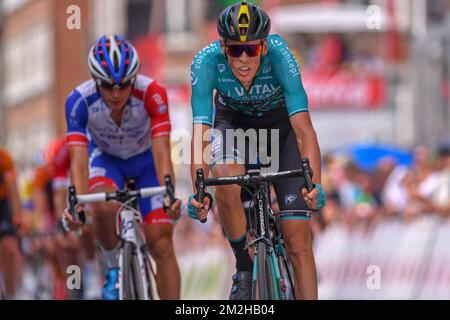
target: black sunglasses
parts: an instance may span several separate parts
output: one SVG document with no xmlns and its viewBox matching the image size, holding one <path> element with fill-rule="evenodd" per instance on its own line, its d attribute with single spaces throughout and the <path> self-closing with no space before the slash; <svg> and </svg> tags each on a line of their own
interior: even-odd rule
<svg viewBox="0 0 450 320">
<path fill-rule="evenodd" d="M 132 83 L 132 81 L 128 81 L 124 83 L 116 84 L 112 84 L 99 80 L 97 80 L 97 84 L 103 89 L 107 90 L 112 91 L 116 89 L 120 90 L 124 90 L 128 88 Z"/>
<path fill-rule="evenodd" d="M 226 52 L 229 56 L 237 58 L 241 56 L 244 50 L 249 57 L 254 57 L 259 56 L 262 50 L 262 43 L 259 44 L 251 44 L 239 45 L 241 44 L 226 45 Z"/>
</svg>

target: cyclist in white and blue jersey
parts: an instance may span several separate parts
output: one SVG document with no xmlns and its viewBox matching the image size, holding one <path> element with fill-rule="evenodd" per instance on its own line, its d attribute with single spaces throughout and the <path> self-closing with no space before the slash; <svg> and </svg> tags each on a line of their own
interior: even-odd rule
<svg viewBox="0 0 450 320">
<path fill-rule="evenodd" d="M 277 35 L 270 35 L 270 19 L 262 9 L 244 1 L 225 8 L 218 18 L 218 32 L 222 39 L 207 46 L 194 58 L 191 69 L 192 92 L 193 132 L 191 176 L 194 182 L 197 169 L 202 168 L 207 177 L 210 171 L 215 178 L 243 174 L 246 167 L 256 162 L 251 159 L 253 146 L 246 143 L 243 150 L 236 141 L 227 142 L 227 130 L 278 130 L 279 141 L 269 141 L 267 146 L 262 145 L 263 141 L 258 141 L 258 152 L 263 148 L 278 150 L 279 154 L 270 154 L 271 159 L 279 158 L 278 171 L 297 169 L 301 167 L 301 155 L 310 159 L 313 175 L 314 189 L 309 193 L 305 187 L 303 178 L 287 179 L 274 184 L 277 198 L 281 212 L 286 214 L 282 220 L 282 226 L 286 247 L 294 269 L 296 297 L 302 299 L 317 299 L 317 277 L 312 245 L 310 226 L 311 211 L 316 211 L 325 205 L 326 197 L 321 184 L 321 156 L 316 134 L 308 110 L 307 96 L 303 87 L 298 63 L 282 38 Z M 233 276 L 233 283 L 229 299 L 251 299 L 251 274 L 253 262 L 246 247 L 246 221 L 240 198 L 241 188 L 235 185 L 216 187 L 215 196 L 220 218 L 235 256 L 237 272 Z M 192 218 L 202 220 L 206 218 L 209 207 L 208 198 L 200 203 L 191 195 L 189 202 L 189 213 Z M 211 164 L 203 158 L 203 151 L 210 142 L 202 140 L 206 131 L 212 129 L 213 95 L 215 90 L 214 138 L 211 144 Z M 204 141 L 200 145 L 195 141 Z"/>
<path fill-rule="evenodd" d="M 93 78 L 81 84 L 74 89 L 66 100 L 67 143 L 69 147 L 71 179 L 76 188 L 78 194 L 101 192 L 113 192 L 124 187 L 129 178 L 135 179 L 136 189 L 164 185 L 164 175 L 169 174 L 174 178 L 170 152 L 170 134 L 171 128 L 166 90 L 154 80 L 138 73 L 140 63 L 138 55 L 133 45 L 119 35 L 109 35 L 100 37 L 91 48 L 88 59 L 89 69 Z M 139 199 L 139 207 L 143 217 L 146 240 L 157 267 L 156 279 L 158 292 L 161 299 L 180 299 L 180 271 L 176 260 L 172 238 L 175 220 L 178 215 L 181 203 L 178 199 L 168 213 L 163 208 L 162 196 L 156 196 L 149 199 Z M 108 267 L 105 284 L 102 291 L 102 298 L 108 300 L 116 300 L 120 297 L 117 288 L 119 272 L 118 249 L 119 242 L 116 235 L 115 214 L 120 205 L 112 203 L 93 204 L 93 232 L 102 248 Z M 67 212 L 64 215 L 65 223 L 72 229 L 80 228 L 80 223 L 76 224 Z"/>
</svg>

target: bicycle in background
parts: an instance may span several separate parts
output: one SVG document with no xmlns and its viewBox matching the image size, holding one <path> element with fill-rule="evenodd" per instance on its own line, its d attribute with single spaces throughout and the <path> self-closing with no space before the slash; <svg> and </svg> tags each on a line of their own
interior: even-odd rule
<svg viewBox="0 0 450 320">
<path fill-rule="evenodd" d="M 122 204 L 118 210 L 116 216 L 116 229 L 117 235 L 120 240 L 119 259 L 119 296 L 120 300 L 152 300 L 156 298 L 155 289 L 155 274 L 151 259 L 143 231 L 143 219 L 138 207 L 137 200 L 141 198 L 146 198 L 165 194 L 172 205 L 175 201 L 174 190 L 170 176 L 168 174 L 165 178 L 165 186 L 143 188 L 136 190 L 134 188 L 134 181 L 129 180 L 125 189 L 110 193 L 97 193 L 82 195 L 77 195 L 73 186 L 69 187 L 69 199 L 70 211 L 74 219 L 79 219 L 83 222 L 83 211 L 79 215 L 75 215 L 75 207 L 77 204 L 112 201 L 116 201 Z"/>
</svg>

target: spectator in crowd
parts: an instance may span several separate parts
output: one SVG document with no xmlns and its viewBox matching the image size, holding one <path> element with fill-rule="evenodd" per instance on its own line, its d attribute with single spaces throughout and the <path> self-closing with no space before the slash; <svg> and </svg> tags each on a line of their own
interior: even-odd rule
<svg viewBox="0 0 450 320">
<path fill-rule="evenodd" d="M 430 150 L 427 146 L 419 146 L 414 151 L 414 162 L 412 167 L 407 173 L 402 181 L 407 193 L 408 203 L 404 211 L 405 218 L 408 220 L 411 218 L 415 217 L 422 213 L 432 213 L 433 211 L 432 197 L 437 191 L 439 178 L 432 165 Z"/>
<path fill-rule="evenodd" d="M 450 146 L 446 145 L 438 146 L 435 164 L 435 169 L 437 172 L 437 190 L 433 195 L 431 199 L 434 207 L 434 211 L 442 216 L 447 217 L 450 213 Z"/>
</svg>

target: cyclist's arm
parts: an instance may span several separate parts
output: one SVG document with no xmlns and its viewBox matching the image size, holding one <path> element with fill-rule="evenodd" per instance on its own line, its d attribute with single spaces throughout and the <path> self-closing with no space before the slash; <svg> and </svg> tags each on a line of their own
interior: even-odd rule
<svg viewBox="0 0 450 320">
<path fill-rule="evenodd" d="M 193 134 L 191 144 L 191 176 L 193 184 L 193 189 L 195 193 L 196 189 L 195 187 L 196 175 L 196 171 L 199 169 L 203 169 L 205 178 L 209 176 L 209 167 L 208 163 L 204 157 L 210 157 L 210 152 L 204 152 L 207 148 L 209 144 L 209 139 L 203 137 L 209 137 L 211 128 L 209 125 L 201 124 L 197 124 L 193 123 Z"/>
<path fill-rule="evenodd" d="M 173 183 L 175 183 L 172 163 L 171 159 L 170 138 L 171 126 L 169 112 L 169 107 L 166 89 L 160 85 L 154 80 L 148 87 L 145 94 L 145 107 L 150 120 L 151 135 L 152 141 L 152 150 L 158 181 L 160 185 L 164 185 L 164 175 L 170 175 Z"/>
<path fill-rule="evenodd" d="M 175 186 L 175 179 L 171 159 L 170 144 L 170 140 L 168 136 L 160 137 L 153 139 L 152 144 L 152 152 L 154 159 L 155 166 L 159 184 L 164 186 L 164 179 L 165 175 L 170 175 L 172 179 L 172 182 Z"/>
<path fill-rule="evenodd" d="M 67 207 L 66 201 L 67 197 L 67 189 L 63 188 L 58 188 L 60 189 L 53 190 L 52 193 L 52 199 L 55 210 L 56 219 L 59 221 L 65 208 Z"/>
<path fill-rule="evenodd" d="M 217 80 L 216 67 L 213 62 L 203 56 L 201 52 L 194 59 L 191 69 L 191 81 L 192 93 L 191 102 L 193 117 L 193 125 L 191 145 L 191 175 L 194 193 L 196 190 L 195 186 L 196 176 L 196 172 L 199 168 L 203 169 L 205 178 L 209 176 L 209 168 L 210 154 L 206 149 L 210 142 L 210 136 L 213 119 L 213 93 L 217 86 Z M 218 41 L 215 46 L 219 46 Z M 207 160 L 203 157 L 209 157 Z"/>
<path fill-rule="evenodd" d="M 312 170 L 313 170 L 313 175 L 312 179 L 313 183 L 317 183 L 321 184 L 321 155 L 316 133 L 311 120 L 309 112 L 301 112 L 297 113 L 290 117 L 291 124 L 296 136 L 297 144 L 303 158 L 309 158 Z"/>
<path fill-rule="evenodd" d="M 7 191 L 8 201 L 13 213 L 13 219 L 20 223 L 23 217 L 22 214 L 22 208 L 19 194 L 16 179 L 13 163 L 11 158 L 10 160 L 10 166 L 4 175 Z"/>
<path fill-rule="evenodd" d="M 71 183 L 75 186 L 77 194 L 84 194 L 88 193 L 89 166 L 88 163 L 88 148 L 87 129 L 88 115 L 87 106 L 83 96 L 75 89 L 69 96 L 66 101 L 66 114 L 67 132 L 66 139 L 69 150 L 70 160 L 70 175 Z"/>
<path fill-rule="evenodd" d="M 71 161 L 70 168 L 70 172 L 71 182 L 75 187 L 77 194 L 87 194 L 88 192 L 89 171 L 88 160 L 88 151 L 87 147 L 83 146 L 69 146 L 69 150 Z"/>
<path fill-rule="evenodd" d="M 269 55 L 271 59 L 275 76 L 283 89 L 287 110 L 290 117 L 290 121 L 296 136 L 297 144 L 302 156 L 309 158 L 311 166 L 313 170 L 313 183 L 320 183 L 321 179 L 321 166 L 320 149 L 318 143 L 317 136 L 311 121 L 310 115 L 308 111 L 308 99 L 302 83 L 300 68 L 296 59 L 282 38 L 278 36 L 273 36 L 272 39 L 278 44 L 271 47 L 269 51 Z"/>
<path fill-rule="evenodd" d="M 43 231 L 43 226 L 47 209 L 47 204 L 48 198 L 45 190 L 50 178 L 50 176 L 47 165 L 36 167 L 34 170 L 32 184 L 31 200 L 33 205 L 33 215 L 34 219 L 37 223 L 35 227 L 36 230 Z"/>
</svg>

